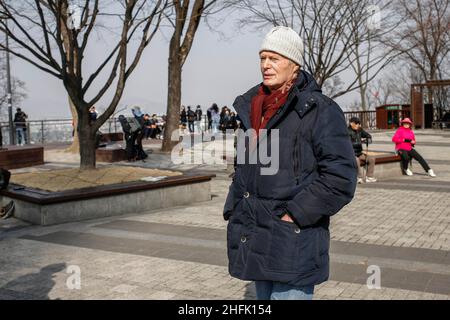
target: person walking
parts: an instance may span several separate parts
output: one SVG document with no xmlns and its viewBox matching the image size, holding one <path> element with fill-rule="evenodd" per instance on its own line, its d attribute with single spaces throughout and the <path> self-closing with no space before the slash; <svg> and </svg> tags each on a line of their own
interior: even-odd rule
<svg viewBox="0 0 450 320">
<path fill-rule="evenodd" d="M 436 177 L 436 175 L 421 155 L 414 149 L 416 142 L 415 135 L 411 127 L 413 123 L 409 118 L 401 119 L 401 125 L 396 131 L 392 139 L 395 144 L 395 151 L 399 154 L 401 158 L 402 168 L 403 173 L 409 176 L 413 176 L 413 172 L 408 168 L 410 159 L 416 159 L 420 164 L 427 174 L 431 177 Z"/>
<path fill-rule="evenodd" d="M 28 118 L 27 114 L 20 109 L 22 108 L 17 108 L 15 113 L 13 122 L 14 122 L 15 129 L 17 140 L 17 145 L 22 145 L 27 144 L 26 123 L 26 121 Z"/>
<path fill-rule="evenodd" d="M 362 151 L 364 150 L 362 144 L 364 138 L 367 145 L 372 142 L 372 136 L 363 129 L 362 128 L 360 119 L 356 117 L 352 117 L 348 128 L 348 132 L 351 140 L 355 155 L 357 163 L 358 169 L 358 183 L 362 183 L 364 181 L 369 183 L 378 181 L 374 176 L 375 164 L 375 158 Z M 365 161 L 367 165 L 367 170 L 366 175 L 364 179 L 361 165 L 361 161 Z"/>
<path fill-rule="evenodd" d="M 330 237 L 329 230 L 330 218 L 352 200 L 356 188 L 357 170 L 353 149 L 348 135 L 347 126 L 342 110 L 334 101 L 324 95 L 312 75 L 302 69 L 304 58 L 303 41 L 293 29 L 279 26 L 272 29 L 266 36 L 262 44 L 259 55 L 263 82 L 237 97 L 233 105 L 241 121 L 237 153 L 238 159 L 223 211 L 224 219 L 228 221 L 227 230 L 227 249 L 230 275 L 242 280 L 255 281 L 257 299 L 312 299 L 315 286 L 327 280 L 329 276 L 329 249 Z M 263 143 L 267 154 L 271 154 L 270 164 L 278 169 L 267 174 L 268 164 L 257 159 L 255 163 L 247 160 L 260 149 Z M 259 142 L 255 144 L 252 132 L 256 132 Z M 245 143 L 245 148 L 239 147 L 239 143 Z M 273 131 L 278 133 L 272 138 Z M 280 152 L 273 152 L 272 147 Z"/>
</svg>

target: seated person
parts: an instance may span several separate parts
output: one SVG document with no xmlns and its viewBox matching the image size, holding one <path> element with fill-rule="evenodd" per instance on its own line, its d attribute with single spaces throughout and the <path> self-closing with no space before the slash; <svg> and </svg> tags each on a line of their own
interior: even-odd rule
<svg viewBox="0 0 450 320">
<path fill-rule="evenodd" d="M 361 166 L 361 160 L 363 160 L 367 163 L 368 167 L 366 174 L 365 182 L 376 182 L 377 180 L 374 176 L 375 162 L 375 158 L 374 158 L 363 152 L 362 143 L 371 143 L 372 139 L 371 135 L 362 129 L 360 119 L 356 117 L 352 117 L 350 120 L 350 124 L 348 128 L 348 132 L 350 137 L 355 154 L 356 159 L 358 167 L 358 183 L 363 183 L 363 174 Z M 365 141 L 361 140 L 365 138 Z"/>
<path fill-rule="evenodd" d="M 397 152 L 401 157 L 402 161 L 402 169 L 403 173 L 409 176 L 413 175 L 412 171 L 408 167 L 410 159 L 416 159 L 421 165 L 424 170 L 428 175 L 432 177 L 436 177 L 436 175 L 424 159 L 414 148 L 416 142 L 414 133 L 411 127 L 413 123 L 409 118 L 406 118 L 401 121 L 401 126 L 397 130 L 393 136 L 392 141 L 396 144 L 395 148 Z"/>
</svg>

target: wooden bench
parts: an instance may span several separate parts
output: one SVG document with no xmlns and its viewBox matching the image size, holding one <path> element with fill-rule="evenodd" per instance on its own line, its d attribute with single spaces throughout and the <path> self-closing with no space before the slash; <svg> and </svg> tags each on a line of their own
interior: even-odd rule
<svg viewBox="0 0 450 320">
<path fill-rule="evenodd" d="M 0 167 L 7 170 L 12 169 L 17 169 L 27 167 L 35 166 L 44 164 L 44 148 L 41 146 L 35 146 L 28 145 L 24 146 L 7 146 L 6 148 L 0 149 Z"/>
<path fill-rule="evenodd" d="M 394 153 L 384 152 L 373 152 L 375 153 L 369 152 L 370 155 L 375 158 L 375 178 L 386 178 L 398 176 L 402 176 L 401 164 L 400 166 L 401 161 L 401 157 Z M 227 172 L 234 173 L 234 162 L 227 162 Z M 365 160 L 360 160 L 361 167 L 365 167 Z M 227 160 L 227 156 L 222 156 L 222 160 Z"/>
<path fill-rule="evenodd" d="M 110 163 L 123 161 L 127 160 L 127 155 L 126 150 L 124 150 L 121 146 L 117 145 L 111 145 L 113 146 L 109 146 L 102 148 L 98 148 L 96 151 L 96 160 L 99 162 L 106 162 Z"/>
<path fill-rule="evenodd" d="M 401 168 L 401 156 L 394 154 L 396 153 L 382 152 L 377 153 L 376 151 L 375 154 L 370 156 L 375 157 L 375 170 L 374 174 L 376 178 L 386 178 L 398 176 L 402 176 L 403 174 Z M 366 166 L 365 159 L 360 161 L 362 167 Z"/>
</svg>

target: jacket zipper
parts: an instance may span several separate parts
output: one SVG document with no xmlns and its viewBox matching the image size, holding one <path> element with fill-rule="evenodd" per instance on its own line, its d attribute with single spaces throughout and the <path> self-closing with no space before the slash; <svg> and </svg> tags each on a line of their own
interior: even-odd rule
<svg viewBox="0 0 450 320">
<path fill-rule="evenodd" d="M 294 154 L 293 158 L 294 164 L 294 176 L 298 185 L 299 181 L 299 166 L 298 147 L 298 137 L 296 134 L 294 142 Z"/>
</svg>

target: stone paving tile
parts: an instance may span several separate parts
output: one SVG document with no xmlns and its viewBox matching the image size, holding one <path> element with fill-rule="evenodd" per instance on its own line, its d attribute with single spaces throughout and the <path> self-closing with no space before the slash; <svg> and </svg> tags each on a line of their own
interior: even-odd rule
<svg viewBox="0 0 450 320">
<path fill-rule="evenodd" d="M 242 291 L 246 283 L 229 277 L 225 267 L 221 267 L 170 260 L 115 253 L 101 252 L 96 250 L 75 248 L 56 245 L 49 245 L 47 255 L 38 260 L 32 274 L 40 275 L 42 267 L 63 261 L 67 265 L 75 264 L 81 267 L 82 290 L 68 290 L 65 286 L 66 280 L 69 275 L 61 274 L 63 277 L 56 277 L 51 281 L 47 279 L 47 286 L 54 285 L 53 289 L 48 294 L 50 298 L 84 299 L 97 298 L 119 298 L 127 296 L 127 290 L 131 290 L 131 295 L 141 298 L 156 299 L 159 294 L 161 299 L 166 299 L 168 295 L 174 297 L 181 294 L 187 294 L 197 296 L 196 298 L 221 297 L 225 294 L 216 288 L 231 289 L 226 292 L 228 296 L 238 288 Z M 20 288 L 15 285 L 12 289 L 28 291 L 27 294 L 35 293 L 35 289 L 43 286 L 39 283 L 34 282 L 29 284 L 32 288 Z M 35 247 L 35 243 L 26 239 L 19 242 L 15 241 L 21 247 Z M 104 260 L 92 260 L 91 255 L 103 255 Z M 2 285 L 0 289 L 0 293 L 5 295 L 5 290 L 9 288 Z M 27 260 L 27 256 L 24 252 L 21 256 L 22 260 Z M 195 277 L 187 277 L 195 274 Z M 242 298 L 245 292 L 238 298 Z M 167 295 L 161 294 L 166 291 Z"/>
<path fill-rule="evenodd" d="M 109 237 L 93 234 L 79 234 L 72 232 L 58 232 L 38 237 L 25 237 L 25 239 L 34 240 L 99 250 L 123 253 L 129 253 L 137 255 L 206 264 L 227 267 L 227 262 L 225 247 L 225 242 L 222 249 L 215 247 L 203 247 L 186 245 L 181 242 L 177 244 L 144 240 Z M 429 268 L 427 272 L 411 271 L 401 265 L 398 270 L 388 266 L 380 265 L 381 270 L 382 282 L 385 287 L 406 289 L 450 295 L 450 274 L 435 274 L 433 268 Z M 344 264 L 332 260 L 330 278 L 336 280 L 364 284 L 367 280 L 367 261 L 360 260 L 364 263 L 347 261 L 344 257 Z M 202 284 L 215 286 L 215 278 L 213 278 Z M 371 246 L 371 251 L 376 255 L 375 247 Z M 440 253 L 445 255 L 446 251 Z"/>
</svg>

